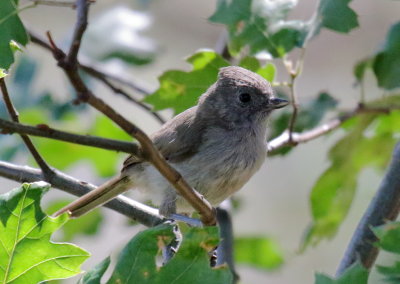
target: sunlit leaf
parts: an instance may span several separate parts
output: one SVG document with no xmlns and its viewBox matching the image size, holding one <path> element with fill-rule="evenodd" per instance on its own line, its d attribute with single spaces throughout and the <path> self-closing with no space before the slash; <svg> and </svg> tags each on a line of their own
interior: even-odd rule
<svg viewBox="0 0 400 284">
<path fill-rule="evenodd" d="M 243 237 L 239 238 L 235 238 L 234 245 L 235 262 L 239 263 L 248 264 L 253 266 L 259 268 L 270 270 L 278 268 L 282 265 L 284 260 L 282 250 L 278 243 L 272 239 L 260 237 Z"/>
<path fill-rule="evenodd" d="M 50 188 L 48 184 L 41 182 L 29 184 L 24 184 L 20 187 L 0 196 L 0 244 L 0 282 L 14 284 L 33 283 L 37 283 L 48 280 L 66 278 L 80 273 L 80 265 L 88 258 L 89 254 L 82 249 L 71 244 L 59 243 L 50 242 L 51 235 L 63 225 L 68 219 L 66 214 L 56 218 L 52 218 L 43 213 L 40 207 L 40 200 L 45 192 Z"/>
<path fill-rule="evenodd" d="M 1 69 L 0 67 L 0 79 L 6 77 L 8 74 L 6 70 L 5 69 Z"/>
</svg>

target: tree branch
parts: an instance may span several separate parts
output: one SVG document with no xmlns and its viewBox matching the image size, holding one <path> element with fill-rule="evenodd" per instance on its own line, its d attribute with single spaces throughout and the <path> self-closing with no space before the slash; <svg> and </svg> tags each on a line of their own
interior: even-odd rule
<svg viewBox="0 0 400 284">
<path fill-rule="evenodd" d="M 359 104 L 354 110 L 346 112 L 338 117 L 331 120 L 310 130 L 301 133 L 297 133 L 293 132 L 290 139 L 289 130 L 287 130 L 277 137 L 267 143 L 267 152 L 272 152 L 276 150 L 285 146 L 296 146 L 297 144 L 304 143 L 317 138 L 326 134 L 339 127 L 346 121 L 351 118 L 360 114 L 373 112 L 380 113 L 389 113 L 394 110 L 399 110 L 400 106 L 393 105 L 386 107 L 371 107 L 367 105 Z"/>
<path fill-rule="evenodd" d="M 54 174 L 51 179 L 51 181 L 47 180 L 42 171 L 26 166 L 18 166 L 6 162 L 0 161 L 0 176 L 19 182 L 31 182 L 44 180 L 50 183 L 54 187 L 77 196 L 81 196 L 96 188 L 94 185 L 80 181 L 57 170 L 54 170 Z M 158 214 L 158 210 L 145 205 L 121 195 L 104 205 L 104 206 L 135 220 L 147 226 L 154 226 L 165 221 L 163 217 Z"/>
<path fill-rule="evenodd" d="M 234 257 L 234 249 L 233 251 L 234 243 L 233 226 L 231 217 L 229 211 L 226 209 L 218 206 L 217 211 L 217 218 L 220 231 L 220 242 L 217 248 L 216 254 L 217 252 L 216 266 L 222 265 L 225 263 L 227 263 L 233 275 L 233 283 L 238 283 L 240 278 L 235 268 Z"/>
<path fill-rule="evenodd" d="M 342 275 L 345 270 L 358 260 L 360 260 L 366 268 L 371 268 L 375 261 L 378 254 L 378 248 L 373 244 L 378 240 L 370 228 L 385 224 L 388 221 L 393 221 L 398 217 L 400 209 L 400 179 L 399 175 L 400 171 L 400 143 L 398 143 L 394 150 L 391 163 L 385 176 L 378 190 L 357 227 L 350 242 L 343 258 L 336 273 L 336 277 Z"/>
<path fill-rule="evenodd" d="M 11 133 L 13 132 L 35 136 L 53 139 L 76 144 L 100 148 L 108 150 L 118 151 L 127 153 L 132 154 L 139 157 L 143 157 L 139 147 L 136 143 L 127 142 L 111 139 L 104 138 L 95 136 L 91 136 L 74 134 L 67 132 L 61 131 L 51 128 L 46 125 L 39 125 L 36 127 L 26 125 L 1 119 L 0 120 L 0 128 L 6 133 Z"/>
<path fill-rule="evenodd" d="M 71 64 L 71 67 L 77 67 L 77 58 L 79 50 L 81 45 L 81 41 L 88 24 L 88 18 L 89 6 L 92 2 L 89 0 L 77 0 L 76 3 L 77 16 L 77 20 L 75 26 L 71 44 L 66 60 L 67 64 Z"/>
<path fill-rule="evenodd" d="M 117 87 L 113 84 L 101 73 L 95 70 L 91 70 L 90 76 L 91 75 L 96 78 L 102 82 L 108 87 L 116 94 L 120 94 L 121 95 L 126 99 L 132 102 L 143 109 L 150 113 L 156 120 L 162 124 L 166 122 L 158 113 L 153 111 L 152 108 L 147 105 L 126 92 L 126 91 L 118 87 Z M 88 71 L 86 71 L 91 69 L 81 67 L 84 71 L 88 72 Z"/>
<path fill-rule="evenodd" d="M 74 64 L 73 55 L 77 52 L 75 46 L 81 46 L 75 41 L 81 39 L 84 31 L 88 10 L 88 5 L 86 5 L 86 0 L 78 0 L 77 4 L 78 18 L 74 39 L 70 49 L 72 51 L 68 57 L 62 50 L 57 47 L 51 37 L 50 33 L 47 33 L 53 52 L 54 57 L 58 61 L 58 65 L 62 68 L 69 79 L 77 94 L 79 101 L 87 103 L 107 116 L 125 131 L 132 136 L 137 139 L 141 146 L 143 155 L 174 187 L 182 197 L 186 199 L 192 206 L 196 210 L 200 213 L 202 222 L 206 225 L 216 225 L 216 218 L 215 209 L 209 204 L 207 200 L 192 188 L 176 170 L 170 165 L 166 161 L 159 151 L 156 149 L 151 140 L 142 130 L 127 120 L 102 100 L 94 95 L 87 87 L 78 73 L 77 62 Z"/>
<path fill-rule="evenodd" d="M 293 133 L 297 117 L 299 110 L 299 105 L 298 98 L 297 94 L 295 90 L 295 86 L 296 80 L 302 71 L 303 64 L 305 52 L 305 48 L 301 48 L 301 53 L 295 67 L 293 67 L 293 62 L 284 58 L 283 63 L 290 77 L 290 81 L 288 85 L 290 92 L 290 99 L 293 111 L 292 115 L 289 122 L 288 129 L 288 136 L 289 140 L 292 144 L 296 144 L 293 140 Z"/>
<path fill-rule="evenodd" d="M 78 63 L 78 67 L 85 72 L 103 83 L 116 94 L 118 94 L 150 113 L 156 120 L 163 124 L 165 121 L 158 113 L 154 111 L 147 105 L 142 102 L 131 95 L 126 91 L 118 87 L 109 80 L 111 80 L 129 87 L 139 93 L 143 95 L 147 95 L 151 93 L 150 91 L 137 84 L 131 82 L 110 74 L 104 72 L 86 64 Z M 51 46 L 32 31 L 28 31 L 32 42 L 50 51 L 53 51 Z"/>
<path fill-rule="evenodd" d="M 45 176 L 49 176 L 53 175 L 53 171 L 50 167 L 45 161 L 35 147 L 32 142 L 30 138 L 25 134 L 20 134 L 20 136 L 28 149 L 39 166 L 42 170 Z M 13 104 L 8 92 L 4 78 L 0 78 L 0 88 L 2 92 L 4 101 L 10 117 L 14 122 L 19 123 L 19 117 L 18 113 Z"/>
</svg>

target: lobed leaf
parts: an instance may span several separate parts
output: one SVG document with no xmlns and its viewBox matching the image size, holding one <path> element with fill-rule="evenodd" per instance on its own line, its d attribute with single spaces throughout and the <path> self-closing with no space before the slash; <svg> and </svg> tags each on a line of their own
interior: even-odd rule
<svg viewBox="0 0 400 284">
<path fill-rule="evenodd" d="M 54 279 L 60 279 L 73 276 L 81 272 L 79 266 L 89 257 L 89 253 L 74 245 L 62 243 L 55 243 L 50 241 L 51 235 L 64 224 L 68 219 L 67 215 L 63 215 L 56 218 L 49 217 L 40 209 L 40 200 L 45 192 L 49 190 L 49 185 L 43 182 L 39 182 L 29 184 L 25 183 L 20 187 L 0 196 L 0 282 L 13 284 L 34 283 L 38 283 Z"/>
</svg>

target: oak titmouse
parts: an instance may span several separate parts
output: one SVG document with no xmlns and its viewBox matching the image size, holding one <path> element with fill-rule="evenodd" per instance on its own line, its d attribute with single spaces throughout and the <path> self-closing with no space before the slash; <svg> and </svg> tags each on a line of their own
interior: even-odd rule
<svg viewBox="0 0 400 284">
<path fill-rule="evenodd" d="M 207 199 L 214 207 L 240 189 L 261 166 L 266 156 L 266 126 L 267 118 L 272 110 L 286 106 L 288 102 L 282 99 L 275 98 L 270 84 L 259 75 L 240 67 L 231 66 L 220 69 L 217 81 L 200 97 L 197 105 L 176 116 L 150 137 L 158 149 L 172 166 L 179 171 L 189 184 Z M 160 213 L 167 216 L 173 213 L 187 213 L 193 210 L 186 200 L 178 195 L 169 182 L 149 163 L 131 154 L 125 161 L 120 175 L 87 194 L 81 197 L 56 213 L 57 215 L 67 211 L 75 218 L 108 201 L 130 188 L 137 188 L 146 192 L 151 196 L 155 204 L 160 204 Z"/>
</svg>

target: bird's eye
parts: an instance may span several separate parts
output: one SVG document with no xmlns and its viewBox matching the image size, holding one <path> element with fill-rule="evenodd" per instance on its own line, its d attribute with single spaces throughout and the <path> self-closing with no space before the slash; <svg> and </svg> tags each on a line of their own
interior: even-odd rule
<svg viewBox="0 0 400 284">
<path fill-rule="evenodd" d="M 244 103 L 246 103 L 250 102 L 251 98 L 251 95 L 248 93 L 241 93 L 239 96 L 239 100 Z"/>
</svg>

